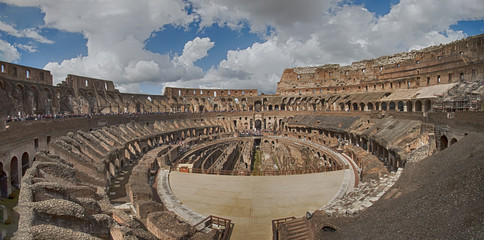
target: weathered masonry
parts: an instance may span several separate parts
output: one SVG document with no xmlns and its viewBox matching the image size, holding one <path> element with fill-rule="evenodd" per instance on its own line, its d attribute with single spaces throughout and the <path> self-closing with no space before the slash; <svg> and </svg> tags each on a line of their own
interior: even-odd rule
<svg viewBox="0 0 484 240">
<path fill-rule="evenodd" d="M 484 35 L 478 35 L 444 45 L 357 62 L 347 66 L 331 65 L 285 69 L 274 95 L 260 95 L 256 89 L 222 89 L 166 88 L 163 95 L 120 93 L 112 81 L 68 74 L 66 80 L 54 87 L 50 71 L 0 61 L 0 199 L 19 191 L 19 203 L 16 209 L 20 213 L 19 229 L 14 236 L 20 239 L 82 238 L 141 239 L 171 238 L 216 239 L 229 231 L 202 231 L 182 220 L 159 200 L 154 179 L 161 170 L 184 171 L 214 174 L 265 175 L 297 174 L 341 170 L 351 171 L 354 177 L 350 188 L 324 209 L 317 210 L 312 221 L 310 213 L 304 220 L 290 218 L 274 222 L 274 234 L 282 239 L 291 237 L 289 224 L 307 224 L 306 238 L 315 239 L 333 230 L 349 238 L 357 237 L 358 227 L 365 224 L 356 219 L 354 225 L 346 225 L 340 215 L 364 213 L 360 219 L 385 218 L 382 222 L 371 222 L 376 229 L 388 228 L 394 221 L 417 231 L 422 227 L 407 219 L 427 219 L 434 224 L 429 231 L 433 234 L 448 233 L 449 229 L 462 238 L 477 238 L 483 227 L 473 225 L 482 194 L 473 184 L 478 181 L 481 163 L 484 122 L 483 106 L 484 86 Z M 110 190 L 115 184 L 125 188 L 127 203 L 134 208 L 124 209 L 110 202 Z M 431 211 L 434 204 L 444 213 L 449 209 L 458 209 L 456 220 L 435 217 Z M 418 211 L 404 209 L 414 201 L 427 207 Z M 393 228 L 387 237 L 406 237 L 405 233 Z M 230 225 L 230 221 L 215 217 L 211 220 Z M 336 152 L 346 158 L 340 161 L 330 152 Z M 392 209 L 398 209 L 398 214 L 381 214 Z M 369 233 L 363 237 L 375 237 L 370 228 Z M 439 185 L 435 185 L 431 178 L 439 179 Z M 404 183 L 396 182 L 401 174 Z M 121 178 L 126 180 L 125 184 L 117 183 Z M 453 203 L 443 200 L 455 197 Z M 328 221 L 326 214 L 334 214 Z"/>
</svg>

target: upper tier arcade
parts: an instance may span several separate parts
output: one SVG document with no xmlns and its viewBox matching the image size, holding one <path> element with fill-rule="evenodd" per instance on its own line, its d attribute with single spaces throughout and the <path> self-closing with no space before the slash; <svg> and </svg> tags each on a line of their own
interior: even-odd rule
<svg viewBox="0 0 484 240">
<path fill-rule="evenodd" d="M 176 88 L 166 87 L 164 94 L 166 96 L 175 96 L 177 97 L 182 96 L 186 96 L 197 97 L 195 96 L 204 97 L 249 97 L 258 95 L 257 89 L 210 89 L 188 88 Z"/>
<path fill-rule="evenodd" d="M 445 45 L 434 46 L 419 50 L 400 53 L 389 56 L 384 56 L 373 59 L 355 62 L 347 66 L 341 66 L 337 63 L 314 67 L 299 67 L 285 70 L 277 87 L 277 94 L 286 95 L 310 95 L 344 93 L 389 91 L 401 88 L 415 88 L 447 83 L 461 82 L 465 80 L 471 80 L 482 79 L 484 72 L 483 64 L 484 58 L 484 50 L 483 46 L 484 34 L 479 35 Z"/>
</svg>

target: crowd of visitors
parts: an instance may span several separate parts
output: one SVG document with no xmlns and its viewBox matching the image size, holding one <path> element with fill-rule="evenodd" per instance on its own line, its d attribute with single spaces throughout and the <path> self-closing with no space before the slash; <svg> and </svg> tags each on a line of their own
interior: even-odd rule
<svg viewBox="0 0 484 240">
<path fill-rule="evenodd" d="M 263 132 L 259 130 L 251 130 L 253 129 L 249 130 L 238 131 L 237 130 L 238 136 L 242 137 L 257 136 L 263 136 Z"/>
<path fill-rule="evenodd" d="M 52 119 L 75 118 L 91 118 L 95 116 L 104 116 L 121 115 L 132 116 L 136 115 L 153 114 L 164 114 L 168 115 L 172 113 L 168 112 L 138 112 L 136 113 L 105 113 L 83 114 L 70 114 L 66 113 L 62 114 L 39 114 L 15 116 L 7 116 L 6 118 L 6 122 L 17 122 L 33 120 L 41 120 L 45 119 L 48 120 Z"/>
</svg>

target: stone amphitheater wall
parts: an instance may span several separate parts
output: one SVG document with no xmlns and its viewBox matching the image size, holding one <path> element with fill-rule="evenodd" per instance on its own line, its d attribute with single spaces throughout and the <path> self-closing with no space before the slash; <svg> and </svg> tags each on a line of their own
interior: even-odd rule
<svg viewBox="0 0 484 240">
<path fill-rule="evenodd" d="M 64 213 L 64 209 L 77 208 L 80 212 L 65 214 L 66 218 L 54 219 L 58 225 L 71 228 L 61 233 L 82 235 L 78 230 L 90 232 L 99 237 L 111 236 L 150 236 L 124 214 L 103 203 L 108 199 L 104 190 L 126 161 L 140 156 L 160 143 L 175 143 L 179 140 L 195 136 L 199 139 L 187 142 L 195 144 L 210 140 L 210 126 L 218 126 L 228 133 L 257 129 L 265 132 L 313 142 L 335 148 L 342 144 L 357 146 L 351 151 L 357 162 L 362 150 L 374 156 L 391 171 L 404 167 L 406 162 L 419 160 L 445 148 L 460 140 L 470 132 L 482 132 L 484 128 L 484 116 L 480 108 L 467 108 L 468 111 L 447 111 L 437 108 L 439 98 L 454 90 L 456 85 L 446 83 L 446 78 L 451 77 L 452 83 L 461 84 L 468 82 L 477 86 L 465 93 L 480 101 L 484 68 L 482 43 L 484 34 L 448 45 L 432 47 L 424 50 L 353 63 L 349 66 L 330 65 L 321 67 L 286 70 L 279 84 L 276 95 L 258 95 L 244 97 L 249 90 L 209 90 L 197 95 L 198 89 L 171 89 L 164 95 L 154 95 L 119 93 L 112 81 L 69 75 L 65 82 L 52 87 L 52 75 L 47 71 L 1 62 L 0 83 L 0 129 L 0 197 L 5 197 L 21 185 L 22 206 L 17 209 L 25 219 L 21 221 L 21 227 L 27 230 L 18 234 L 20 238 L 34 234 L 59 232 L 59 227 L 47 224 L 47 220 L 37 214 L 44 213 L 53 218 Z M 96 192 L 97 203 L 87 202 L 67 194 L 65 188 L 80 185 Z M 138 201 L 132 186 L 131 197 L 140 217 L 146 217 L 158 205 L 147 198 Z M 157 157 L 158 167 L 178 157 L 178 146 Z M 111 233 L 89 226 L 85 229 L 75 229 L 71 221 L 81 224 L 91 221 L 109 226 Z M 57 187 L 56 193 L 36 193 L 44 181 Z M 35 199 L 66 207 L 49 212 L 44 205 L 37 204 Z M 323 81 L 328 78 L 328 87 L 314 87 L 314 71 Z M 373 84 L 375 90 L 367 93 L 362 84 L 367 82 Z M 346 118 L 359 118 L 347 124 L 337 121 L 337 117 Z M 141 165 L 140 176 L 146 177 L 147 165 Z M 178 129 L 165 134 L 155 133 L 161 129 Z M 340 76 L 334 82 L 329 73 Z M 51 155 L 36 152 L 49 149 Z M 68 179 L 69 186 L 63 186 L 62 179 Z M 149 169 L 154 170 L 156 166 L 152 161 Z M 57 114 L 61 119 L 49 119 Z M 68 203 L 66 199 L 74 200 L 75 204 Z M 106 151 L 114 146 L 114 150 Z"/>
<path fill-rule="evenodd" d="M 109 204 L 105 203 L 104 208 L 97 205 L 107 200 L 106 189 L 111 180 L 128 161 L 132 161 L 160 144 L 168 144 L 172 142 L 181 140 L 182 132 L 192 132 L 196 135 L 209 132 L 216 133 L 223 130 L 218 126 L 199 123 L 194 125 L 190 122 L 184 121 L 162 122 L 155 123 L 149 127 L 143 124 L 135 123 L 122 124 L 115 126 L 107 127 L 88 133 L 80 131 L 61 137 L 49 146 L 50 154 L 41 153 L 37 154 L 38 159 L 26 174 L 22 181 L 23 185 L 17 211 L 22 214 L 19 225 L 21 230 L 17 233 L 16 237 L 24 239 L 34 239 L 33 235 L 38 232 L 37 225 L 42 224 L 52 224 L 60 228 L 57 233 L 50 233 L 57 237 L 63 234 L 75 234 L 79 231 L 103 238 L 107 238 L 111 231 L 121 227 L 125 227 L 132 232 L 134 227 L 127 224 L 118 213 L 114 214 Z M 129 181 L 128 193 L 130 200 L 135 208 L 139 218 L 144 219 L 149 213 L 163 209 L 162 204 L 154 201 L 149 181 L 151 173 L 156 171 L 159 167 L 157 158 L 141 158 L 133 170 L 132 176 Z M 63 183 L 73 187 L 90 186 L 94 191 L 104 193 L 98 196 L 80 195 L 72 196 L 62 193 L 63 198 L 51 191 L 49 186 L 63 187 Z M 174 147 L 163 154 L 175 159 L 178 155 L 179 147 Z M 53 210 L 50 204 L 60 204 L 59 209 Z M 62 211 L 71 211 L 68 218 Z M 117 135 L 106 134 L 109 132 L 117 132 Z M 172 127 L 161 127 L 168 124 Z M 161 149 L 155 156 L 163 152 Z M 91 220 L 93 225 L 87 224 Z M 74 194 L 81 193 L 75 190 Z M 39 193 L 33 195 L 33 191 Z M 89 205 L 84 201 L 90 201 Z M 116 224 L 118 220 L 120 225 Z"/>
</svg>

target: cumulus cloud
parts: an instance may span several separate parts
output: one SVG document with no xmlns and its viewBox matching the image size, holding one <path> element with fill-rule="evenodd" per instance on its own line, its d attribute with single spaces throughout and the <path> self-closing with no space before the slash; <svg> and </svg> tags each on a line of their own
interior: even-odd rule
<svg viewBox="0 0 484 240">
<path fill-rule="evenodd" d="M 44 14 L 45 27 L 58 29 L 64 31 L 82 33 L 87 40 L 87 55 L 64 60 L 60 62 L 49 62 L 44 68 L 53 72 L 55 84 L 61 82 L 68 73 L 112 80 L 116 82 L 117 86 L 136 91 L 140 87 L 134 87 L 135 83 L 148 82 L 171 81 L 196 77 L 204 77 L 199 68 L 194 70 L 187 67 L 177 67 L 169 56 L 151 52 L 145 49 L 145 42 L 153 32 L 160 31 L 168 24 L 181 27 L 185 27 L 193 21 L 194 17 L 186 12 L 186 2 L 175 0 L 142 0 L 138 1 L 122 0 L 84 1 L 71 1 L 57 0 L 45 1 L 27 0 L 23 1 L 7 0 L 6 2 L 20 6 L 39 6 Z"/>
<path fill-rule="evenodd" d="M 77 1 L 53 0 L 49 1 L 25 0 L 5 0 L 10 3 L 23 6 L 39 6 L 45 14 L 45 26 L 66 31 L 82 33 L 87 40 L 88 56 L 80 56 L 57 63 L 49 63 L 45 67 L 53 72 L 58 83 L 67 73 L 71 73 L 114 80 L 121 90 L 139 91 L 139 83 L 156 84 L 161 82 L 165 86 L 225 88 L 257 88 L 263 92 L 270 93 L 274 91 L 284 68 L 332 63 L 349 64 L 354 61 L 445 43 L 465 37 L 464 32 L 451 30 L 450 26 L 460 21 L 484 19 L 484 4 L 479 0 L 402 0 L 391 8 L 388 14 L 378 17 L 361 5 L 354 5 L 352 1 L 330 0 L 310 0 L 304 1 L 282 0 L 249 0 L 245 1 L 231 0 L 143 0 L 134 2 L 129 0 Z M 225 59 L 204 73 L 195 63 L 206 56 L 215 43 L 208 38 L 196 38 L 187 42 L 181 55 L 173 57 L 147 51 L 144 42 L 167 24 L 185 27 L 196 22 L 202 30 L 214 26 L 229 27 L 236 30 L 246 27 L 263 37 L 263 42 L 257 42 L 248 48 L 228 51 Z M 7 26 L 0 26 L 5 31 L 15 32 Z"/>
<path fill-rule="evenodd" d="M 207 56 L 208 54 L 207 52 L 213 47 L 215 43 L 210 41 L 210 37 L 202 38 L 197 37 L 193 40 L 187 42 L 184 47 L 183 52 L 181 56 L 174 59 L 174 61 L 182 64 L 186 66 L 193 66 L 194 62 L 195 62 Z"/>
<path fill-rule="evenodd" d="M 246 22 L 253 32 L 265 33 L 269 25 L 279 30 L 286 31 L 283 29 L 292 29 L 292 31 L 303 31 L 307 32 L 316 27 L 315 22 L 319 21 L 322 14 L 328 9 L 336 4 L 338 0 L 309 0 L 303 1 L 281 0 L 267 0 L 263 1 L 257 0 L 248 0 L 244 1 L 232 0 L 192 0 L 194 12 L 198 14 L 201 20 L 200 27 L 208 27 L 214 24 L 236 28 L 242 27 Z"/>
<path fill-rule="evenodd" d="M 13 46 L 9 43 L 0 39 L 0 60 L 3 61 L 9 62 L 13 62 L 19 59 L 20 58 L 20 54 L 14 46 Z"/>
<path fill-rule="evenodd" d="M 258 32 L 264 35 L 269 27 L 273 30 L 263 43 L 254 43 L 250 48 L 234 51 L 229 51 L 226 58 L 215 68 L 208 71 L 203 81 L 203 85 L 220 86 L 223 82 L 225 87 L 256 87 L 266 92 L 273 92 L 284 68 L 299 66 L 320 65 L 330 63 L 351 64 L 351 62 L 425 47 L 431 45 L 450 42 L 467 36 L 462 32 L 450 30 L 450 26 L 460 21 L 484 19 L 484 5 L 478 0 L 465 0 L 461 1 L 445 0 L 402 0 L 391 8 L 389 14 L 379 17 L 362 6 L 351 4 L 342 4 L 338 1 L 280 1 L 276 0 L 262 1 L 210 0 L 194 0 L 195 12 L 200 15 L 202 28 L 214 25 L 228 26 L 236 29 L 247 23 L 252 32 Z M 178 86 L 188 86 L 196 82 L 177 82 Z"/>
</svg>

